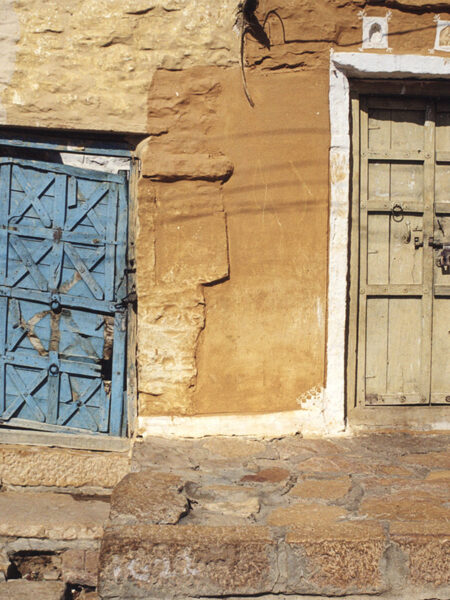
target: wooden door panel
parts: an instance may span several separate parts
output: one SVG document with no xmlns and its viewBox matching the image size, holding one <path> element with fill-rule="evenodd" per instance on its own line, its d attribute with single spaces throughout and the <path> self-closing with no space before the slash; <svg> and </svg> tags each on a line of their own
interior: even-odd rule
<svg viewBox="0 0 450 600">
<path fill-rule="evenodd" d="M 437 103 L 436 126 L 436 152 L 450 152 L 450 104 L 447 102 L 441 101 Z"/>
<path fill-rule="evenodd" d="M 432 359 L 431 396 L 431 404 L 445 404 L 450 405 L 450 371 L 449 367 L 450 347 L 450 297 L 444 297 L 442 298 L 435 298 L 434 302 L 433 319 L 433 336 Z"/>
<path fill-rule="evenodd" d="M 398 162 L 390 164 L 390 178 L 391 190 L 390 197 L 391 205 L 400 204 L 407 210 L 413 204 L 423 208 L 424 186 L 424 173 L 423 164 L 419 163 Z"/>
<path fill-rule="evenodd" d="M 410 298 L 368 298 L 367 303 L 366 371 L 366 395 L 365 400 L 367 405 L 421 404 L 426 403 L 426 397 L 422 394 L 421 365 L 422 350 L 421 345 L 422 308 L 420 299 Z"/>
<path fill-rule="evenodd" d="M 125 308 L 121 301 L 127 294 L 126 275 L 127 201 L 125 176 L 21 159 L 0 158 L 0 418 L 9 425 L 50 431 L 122 434 L 124 429 Z"/>
<path fill-rule="evenodd" d="M 412 150 L 414 151 L 423 150 L 425 141 L 424 134 L 425 112 L 423 103 L 419 101 L 414 104 L 410 110 L 398 108 L 382 108 L 369 106 L 368 111 L 368 134 L 362 133 L 362 139 L 367 134 L 368 145 L 368 149 L 385 151 L 390 150 Z"/>
<path fill-rule="evenodd" d="M 388 394 L 420 394 L 421 389 L 422 319 L 422 304 L 421 299 L 413 298 L 389 298 L 388 339 Z"/>
<path fill-rule="evenodd" d="M 423 150 L 424 146 L 424 135 L 425 111 L 423 110 L 392 110 L 391 140 L 391 148 L 395 150 Z"/>
<path fill-rule="evenodd" d="M 414 238 L 419 235 L 422 239 L 423 222 L 422 217 L 414 214 L 406 214 L 400 222 L 394 221 L 391 214 L 368 213 L 367 279 L 368 285 L 405 285 L 422 283 L 423 249 L 415 247 Z"/>
<path fill-rule="evenodd" d="M 355 164 L 352 221 L 351 282 L 349 364 L 349 413 L 352 419 L 364 423 L 384 424 L 431 423 L 444 418 L 450 402 L 450 269 L 439 266 L 438 261 L 445 251 L 450 252 L 450 102 L 423 97 L 355 96 L 353 98 Z"/>
<path fill-rule="evenodd" d="M 437 205 L 437 211 L 439 211 L 441 203 L 445 207 L 447 204 L 450 210 L 450 164 L 446 163 L 438 163 L 436 166 L 436 174 L 435 197 L 435 201 Z"/>
</svg>

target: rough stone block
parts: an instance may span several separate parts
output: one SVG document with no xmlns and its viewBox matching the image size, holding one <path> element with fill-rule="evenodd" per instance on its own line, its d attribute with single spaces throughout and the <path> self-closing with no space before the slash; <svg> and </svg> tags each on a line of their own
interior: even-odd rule
<svg viewBox="0 0 450 600">
<path fill-rule="evenodd" d="M 371 518 L 383 519 L 404 520 L 408 521 L 437 520 L 450 521 L 450 508 L 444 506 L 442 501 L 437 494 L 418 489 L 416 490 L 404 490 L 394 494 L 386 495 L 382 497 L 368 497 L 363 500 L 358 511 L 362 515 L 368 514 Z"/>
<path fill-rule="evenodd" d="M 225 217 L 224 213 L 217 213 L 194 218 L 171 220 L 157 223 L 155 248 L 156 256 L 156 278 L 158 283 L 169 284 L 177 283 L 182 285 L 191 284 L 208 283 L 227 277 L 229 272 L 228 255 L 228 248 Z"/>
<path fill-rule="evenodd" d="M 249 474 L 245 476 L 240 480 L 244 482 L 267 483 L 278 483 L 285 480 L 289 478 L 290 474 L 288 470 L 278 467 L 273 467 L 271 468 L 263 469 L 258 472 L 254 474 Z"/>
<path fill-rule="evenodd" d="M 351 486 L 351 480 L 349 476 L 326 480 L 319 480 L 307 479 L 302 481 L 292 488 L 290 495 L 297 496 L 304 499 L 310 499 L 319 498 L 325 500 L 335 500 L 344 497 L 348 492 Z"/>
<path fill-rule="evenodd" d="M 402 462 L 411 465 L 423 466 L 432 469 L 444 469 L 446 470 L 450 469 L 450 452 L 430 452 L 426 453 L 417 453 L 409 454 L 401 458 Z"/>
<path fill-rule="evenodd" d="M 274 526 L 288 526 L 290 525 L 305 526 L 317 524 L 319 527 L 323 522 L 332 524 L 339 519 L 344 517 L 348 514 L 346 510 L 342 508 L 334 506 L 328 506 L 317 504 L 302 504 L 298 503 L 287 507 L 278 508 L 271 513 L 267 520 L 268 524 Z"/>
<path fill-rule="evenodd" d="M 97 584 L 99 551 L 89 551 L 77 549 L 66 550 L 62 555 L 62 563 L 61 568 L 63 580 L 72 584 L 76 584 L 95 587 Z"/>
<path fill-rule="evenodd" d="M 5 492 L 0 494 L 0 536 L 10 537 L 37 538 L 47 538 L 53 540 L 86 540 L 99 539 L 103 532 L 103 525 L 107 518 L 109 510 L 109 503 L 97 500 L 78 501 L 68 494 L 42 493 L 23 493 Z"/>
<path fill-rule="evenodd" d="M 408 556 L 409 575 L 410 583 L 419 586 L 429 585 L 434 586 L 449 586 L 448 591 L 450 595 L 450 524 L 444 521 L 436 522 L 426 520 L 421 522 L 392 522 L 390 528 L 390 539 Z"/>
<path fill-rule="evenodd" d="M 266 593 L 272 589 L 277 577 L 274 541 L 267 529 L 255 526 L 246 527 L 164 526 L 147 525 L 127 527 L 111 527 L 106 532 L 102 544 L 100 563 L 99 588 L 100 595 L 104 600 L 118 597 L 130 599 L 154 597 L 166 598 L 194 596 L 247 595 Z"/>
<path fill-rule="evenodd" d="M 211 156 L 208 154 L 172 154 L 161 152 L 154 152 L 152 146 L 149 144 L 142 154 L 142 175 L 157 181 L 196 180 L 219 181 L 225 181 L 233 174 L 233 166 L 229 159 L 223 156 Z"/>
<path fill-rule="evenodd" d="M 129 470 L 129 458 L 126 453 L 99 452 L 30 446 L 2 445 L 0 449 L 0 479 L 5 485 L 28 486 L 69 487 L 94 487 L 113 488 L 124 476 Z"/>
<path fill-rule="evenodd" d="M 203 448 L 207 449 L 212 456 L 227 458 L 225 459 L 247 458 L 255 456 L 263 456 L 266 451 L 265 445 L 261 441 L 238 438 L 239 437 L 214 437 L 206 440 L 202 445 Z"/>
<path fill-rule="evenodd" d="M 0 600 L 60 600 L 63 596 L 65 585 L 63 582 L 29 581 L 21 579 L 6 581 L 8 582 L 0 583 Z"/>
<path fill-rule="evenodd" d="M 143 471 L 128 474 L 118 485 L 114 490 L 111 499 L 110 519 L 117 524 L 126 523 L 135 523 L 174 524 L 178 522 L 181 516 L 188 511 L 188 502 L 186 496 L 181 493 L 183 486 L 181 479 L 174 475 L 148 469 Z"/>
<path fill-rule="evenodd" d="M 329 525 L 306 526 L 290 530 L 285 538 L 288 548 L 288 587 L 291 593 L 314 593 L 328 595 L 339 595 L 355 593 L 378 593 L 384 591 L 387 586 L 382 573 L 383 553 L 387 545 L 381 524 L 372 523 L 347 522 Z"/>
</svg>

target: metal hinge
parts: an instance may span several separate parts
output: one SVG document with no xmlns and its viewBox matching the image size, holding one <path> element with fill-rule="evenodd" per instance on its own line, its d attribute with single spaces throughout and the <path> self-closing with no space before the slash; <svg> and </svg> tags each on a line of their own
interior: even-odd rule
<svg viewBox="0 0 450 600">
<path fill-rule="evenodd" d="M 119 302 L 115 304 L 115 308 L 116 310 L 120 310 L 125 308 L 129 305 L 132 304 L 135 308 L 137 301 L 137 295 L 135 291 L 132 291 Z"/>
</svg>

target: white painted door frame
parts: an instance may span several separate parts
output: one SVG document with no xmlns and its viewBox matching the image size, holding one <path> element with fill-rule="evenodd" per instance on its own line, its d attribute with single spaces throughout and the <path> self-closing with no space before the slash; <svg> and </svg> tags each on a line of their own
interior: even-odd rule
<svg viewBox="0 0 450 600">
<path fill-rule="evenodd" d="M 328 299 L 326 386 L 324 396 L 324 414 L 326 430 L 330 433 L 337 433 L 345 429 L 346 332 L 346 324 L 349 270 L 348 252 L 349 248 L 349 237 L 351 157 L 351 132 L 350 79 L 354 78 L 375 79 L 450 79 L 450 59 L 446 58 L 415 55 L 399 55 L 372 53 L 338 53 L 332 52 L 330 62 L 330 82 L 329 97 L 331 140 L 330 149 L 330 201 L 329 236 Z M 442 427 L 442 423 L 435 425 Z"/>
</svg>

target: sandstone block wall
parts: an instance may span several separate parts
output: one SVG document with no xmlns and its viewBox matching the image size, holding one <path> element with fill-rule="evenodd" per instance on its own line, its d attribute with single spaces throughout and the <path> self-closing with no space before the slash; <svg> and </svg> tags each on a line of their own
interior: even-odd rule
<svg viewBox="0 0 450 600">
<path fill-rule="evenodd" d="M 0 77 L 0 118 L 3 125 L 140 134 L 146 138 L 135 151 L 142 162 L 137 191 L 138 380 L 140 416 L 165 415 L 247 414 L 299 409 L 321 413 L 321 390 L 324 384 L 328 228 L 328 155 L 330 142 L 328 97 L 330 49 L 357 51 L 361 46 L 361 14 L 384 16 L 390 8 L 389 42 L 392 52 L 427 55 L 434 45 L 436 15 L 450 19 L 447 3 L 435 1 L 393 0 L 383 3 L 361 0 L 260 0 L 256 15 L 271 42 L 269 50 L 247 35 L 245 49 L 248 87 L 255 104 L 252 109 L 245 98 L 239 61 L 241 36 L 234 26 L 238 1 L 209 2 L 205 0 L 77 0 L 69 4 L 56 0 L 5 0 L 0 10 L 0 48 L 3 56 Z"/>
</svg>

